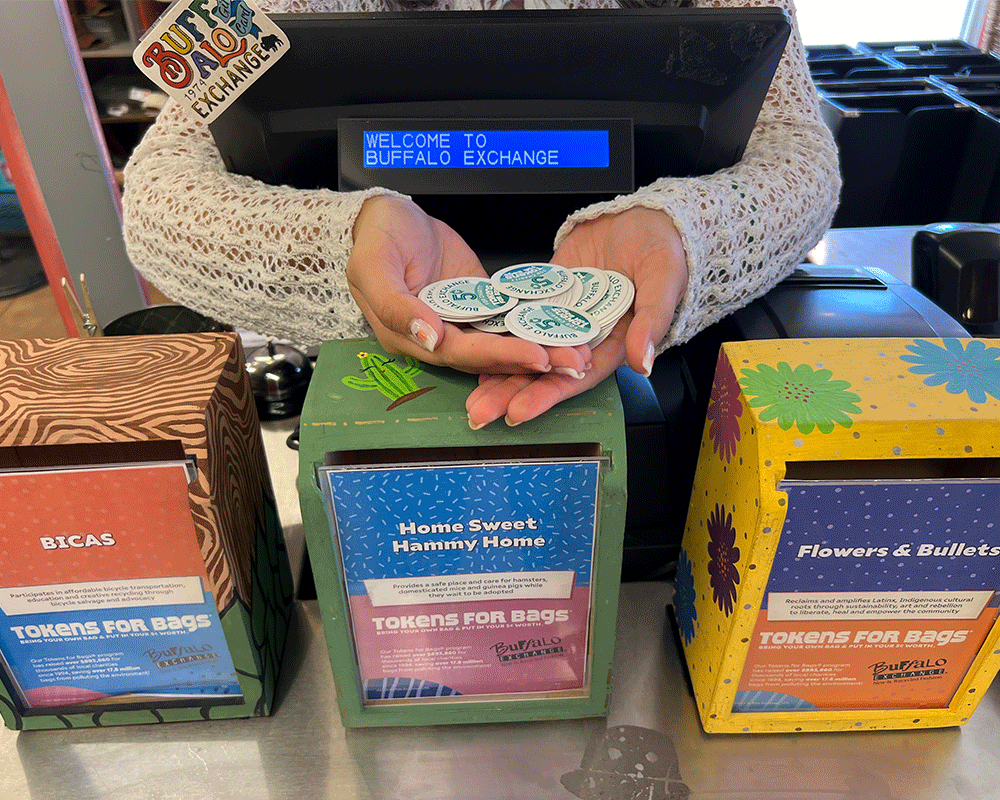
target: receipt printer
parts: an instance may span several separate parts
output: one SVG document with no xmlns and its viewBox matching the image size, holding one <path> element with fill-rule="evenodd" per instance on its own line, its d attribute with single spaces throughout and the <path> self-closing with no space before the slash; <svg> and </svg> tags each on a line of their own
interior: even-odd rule
<svg viewBox="0 0 1000 800">
<path fill-rule="evenodd" d="M 970 333 L 920 291 L 879 269 L 856 266 L 821 266 L 804 264 L 767 294 L 698 334 L 693 339 L 660 355 L 648 380 L 624 366 L 616 373 L 625 411 L 627 449 L 629 456 L 628 497 L 623 564 L 623 580 L 653 579 L 670 571 L 679 551 L 718 352 L 723 342 L 762 339 L 926 337 L 969 337 Z"/>
</svg>

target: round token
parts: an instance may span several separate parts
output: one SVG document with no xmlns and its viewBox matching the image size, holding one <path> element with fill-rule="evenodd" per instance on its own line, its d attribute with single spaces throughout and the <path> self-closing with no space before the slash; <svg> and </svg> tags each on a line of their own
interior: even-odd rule
<svg viewBox="0 0 1000 800">
<path fill-rule="evenodd" d="M 505 316 L 505 324 L 510 332 L 521 338 L 544 345 L 561 346 L 572 346 L 587 343 L 599 333 L 599 327 L 587 313 L 547 303 L 532 302 L 520 304 Z"/>
<path fill-rule="evenodd" d="M 570 289 L 574 279 L 573 273 L 560 266 L 549 263 L 527 263 L 509 266 L 495 273 L 491 279 L 495 286 L 503 293 L 523 299 L 543 299 L 560 294 Z"/>
<path fill-rule="evenodd" d="M 602 329 L 601 333 L 594 339 L 587 344 L 593 349 L 597 348 L 610 334 L 610 330 L 606 331 Z"/>
<path fill-rule="evenodd" d="M 620 273 L 609 271 L 607 275 L 609 280 L 609 288 L 603 298 L 586 312 L 594 318 L 600 330 L 597 336 L 589 343 L 592 348 L 596 347 L 605 340 L 619 321 L 631 308 L 635 293 L 634 286 L 628 277 Z"/>
<path fill-rule="evenodd" d="M 572 307 L 578 310 L 586 310 L 591 308 L 603 298 L 610 284 L 606 271 L 594 268 L 590 269 L 579 268 L 572 271 L 582 282 L 584 293 Z"/>
<path fill-rule="evenodd" d="M 484 332 L 504 334 L 509 332 L 505 323 L 505 318 L 506 314 L 499 314 L 483 320 L 477 320 L 470 323 L 471 327 Z"/>
<path fill-rule="evenodd" d="M 603 297 L 587 311 L 597 322 L 600 327 L 612 326 L 630 309 L 635 293 L 634 286 L 628 277 L 620 273 L 608 271 L 609 288 Z"/>
<path fill-rule="evenodd" d="M 516 298 L 503 293 L 488 279 L 471 277 L 465 277 L 436 282 L 423 288 L 417 296 L 436 311 L 442 319 L 450 321 L 469 321 L 487 318 L 506 311 L 515 306 L 518 302 Z"/>
<path fill-rule="evenodd" d="M 575 272 L 571 272 L 573 275 L 573 281 L 568 289 L 563 293 L 552 298 L 546 298 L 546 302 L 567 307 L 574 308 L 576 304 L 582 297 L 584 293 L 584 285 L 581 279 L 577 276 Z"/>
</svg>

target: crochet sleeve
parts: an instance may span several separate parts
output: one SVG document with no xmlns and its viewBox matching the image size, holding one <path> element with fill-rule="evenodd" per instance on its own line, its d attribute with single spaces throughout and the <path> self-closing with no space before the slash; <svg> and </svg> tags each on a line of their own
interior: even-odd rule
<svg viewBox="0 0 1000 800">
<path fill-rule="evenodd" d="M 576 223 L 636 206 L 662 209 L 671 216 L 681 236 L 688 261 L 689 279 L 686 293 L 679 304 L 671 327 L 657 351 L 687 340 L 700 330 L 761 295 L 800 264 L 829 227 L 839 198 L 840 176 L 837 151 L 831 132 L 820 117 L 818 97 L 810 76 L 794 16 L 793 0 L 712 0 L 697 5 L 726 6 L 781 6 L 792 16 L 794 29 L 741 162 L 731 168 L 704 177 L 660 180 L 630 195 L 587 207 L 569 218 L 556 235 L 557 246 Z"/>
<path fill-rule="evenodd" d="M 310 346 L 328 339 L 367 335 L 371 330 L 347 289 L 346 264 L 352 244 L 351 228 L 364 199 L 387 190 L 349 193 L 276 187 L 227 172 L 207 127 L 169 103 L 136 149 L 125 172 L 124 233 L 128 253 L 138 271 L 169 298 L 223 322 Z M 662 179 L 632 195 L 589 207 L 570 217 L 557 234 L 557 244 L 576 222 L 638 205 L 662 209 L 673 217 L 685 245 L 690 276 L 687 290 L 663 346 L 683 340 L 768 289 L 796 265 L 824 232 L 835 210 L 839 181 L 835 144 L 821 118 L 798 35 L 794 32 L 742 161 L 735 168 L 698 179 Z M 709 5 L 734 6 L 770 4 L 763 0 L 710 0 Z M 777 3 L 792 11 L 791 0 Z"/>
<path fill-rule="evenodd" d="M 370 328 L 347 289 L 346 264 L 352 243 L 352 226 L 364 199 L 383 190 L 346 193 L 273 186 L 227 171 L 207 126 L 188 115 L 178 104 L 168 103 L 137 147 L 126 169 L 123 199 L 125 241 L 130 258 L 140 274 L 172 300 L 222 322 L 309 346 L 327 339 L 368 335 Z"/>
</svg>

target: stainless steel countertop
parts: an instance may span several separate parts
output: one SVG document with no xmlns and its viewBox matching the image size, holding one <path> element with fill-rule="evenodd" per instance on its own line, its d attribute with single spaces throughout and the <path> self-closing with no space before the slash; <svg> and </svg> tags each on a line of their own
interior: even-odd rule
<svg viewBox="0 0 1000 800">
<path fill-rule="evenodd" d="M 384 729 L 344 729 L 340 723 L 317 602 L 297 601 L 279 685 L 277 709 L 269 718 L 17 733 L 0 728 L 0 799 L 5 800 L 141 800 L 253 798 L 257 800 L 332 798 L 507 800 L 584 797 L 562 784 L 573 786 L 588 744 L 616 726 L 632 726 L 629 736 L 644 735 L 662 760 L 675 751 L 680 781 L 651 783 L 641 792 L 626 782 L 599 795 L 610 800 L 631 800 L 689 796 L 703 800 L 770 798 L 777 800 L 976 800 L 1000 796 L 1000 691 L 995 683 L 964 727 L 904 731 L 755 735 L 707 735 L 701 729 L 678 649 L 665 612 L 672 590 L 670 583 L 636 583 L 622 585 L 612 703 L 608 719 Z M 905 279 L 911 230 L 881 229 L 866 237 L 853 232 L 834 233 L 818 263 L 875 265 Z M 297 455 L 284 445 L 291 422 L 263 425 L 275 490 L 293 565 L 302 562 L 303 540 L 295 484 Z M 880 257 L 866 258 L 863 252 L 877 250 Z"/>
<path fill-rule="evenodd" d="M 702 731 L 666 610 L 673 589 L 669 583 L 635 583 L 622 585 L 612 705 L 608 719 L 384 729 L 344 729 L 340 722 L 317 602 L 297 601 L 273 716 L 255 719 L 30 732 L 0 731 L 0 797 L 4 800 L 140 800 L 253 798 L 257 800 L 296 800 L 362 798 L 430 800 L 531 800 L 581 797 L 562 784 L 578 785 L 585 751 L 592 738 L 601 739 L 610 727 L 631 726 L 629 736 L 644 735 L 661 759 L 676 757 L 681 780 L 670 784 L 654 782 L 640 794 L 626 782 L 599 796 L 612 800 L 679 797 L 711 799 L 772 798 L 779 800 L 967 800 L 1000 796 L 1000 753 L 997 749 L 1000 695 L 995 684 L 965 727 L 889 732 L 709 736 Z M 284 445 L 292 423 L 266 423 L 263 427 L 271 472 L 293 562 L 302 561 L 302 531 L 295 491 L 296 454 Z"/>
<path fill-rule="evenodd" d="M 602 736 L 608 726 L 633 725 L 661 734 L 660 753 L 674 746 L 682 782 L 695 798 L 776 798 L 780 800 L 972 800 L 998 796 L 997 691 L 994 686 L 966 727 L 898 732 L 711 736 L 702 733 L 672 635 L 664 626 L 664 607 L 670 596 L 669 584 L 628 584 L 623 586 L 612 709 L 608 720 L 343 730 L 339 720 L 316 602 L 298 603 L 279 688 L 279 706 L 270 718 L 23 733 L 0 731 L 0 795 L 6 799 L 136 800 L 140 798 L 224 799 L 399 798 L 479 800 L 573 799 L 560 778 L 578 769 L 590 738 Z M 612 800 L 630 800 L 637 795 L 622 791 L 601 795 Z"/>
</svg>

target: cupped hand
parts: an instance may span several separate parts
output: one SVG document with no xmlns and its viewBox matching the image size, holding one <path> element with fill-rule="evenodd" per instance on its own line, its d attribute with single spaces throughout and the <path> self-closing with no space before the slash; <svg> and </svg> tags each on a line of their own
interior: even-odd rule
<svg viewBox="0 0 1000 800">
<path fill-rule="evenodd" d="M 443 320 L 416 295 L 422 288 L 437 281 L 466 276 L 487 277 L 481 263 L 469 246 L 451 227 L 423 212 L 416 204 L 404 198 L 387 195 L 366 199 L 354 225 L 354 246 L 347 265 L 347 280 L 352 295 L 386 352 L 406 354 L 425 362 L 472 373 L 511 374 L 559 372 L 582 374 L 591 354 L 589 348 L 546 348 L 532 342 L 460 327 Z"/>
<path fill-rule="evenodd" d="M 593 267 L 623 273 L 631 279 L 636 290 L 632 311 L 623 316 L 612 332 L 592 353 L 592 362 L 583 379 L 577 381 L 563 374 L 529 375 L 485 375 L 466 401 L 470 427 L 477 429 L 503 416 L 509 425 L 516 425 L 540 415 L 562 401 L 594 386 L 626 362 L 636 372 L 649 376 L 652 368 L 655 344 L 663 338 L 670 326 L 675 309 L 687 286 L 687 265 L 681 238 L 668 215 L 660 210 L 634 208 L 621 213 L 603 216 L 577 225 L 567 236 L 553 255 L 552 261 L 568 268 Z"/>
</svg>

